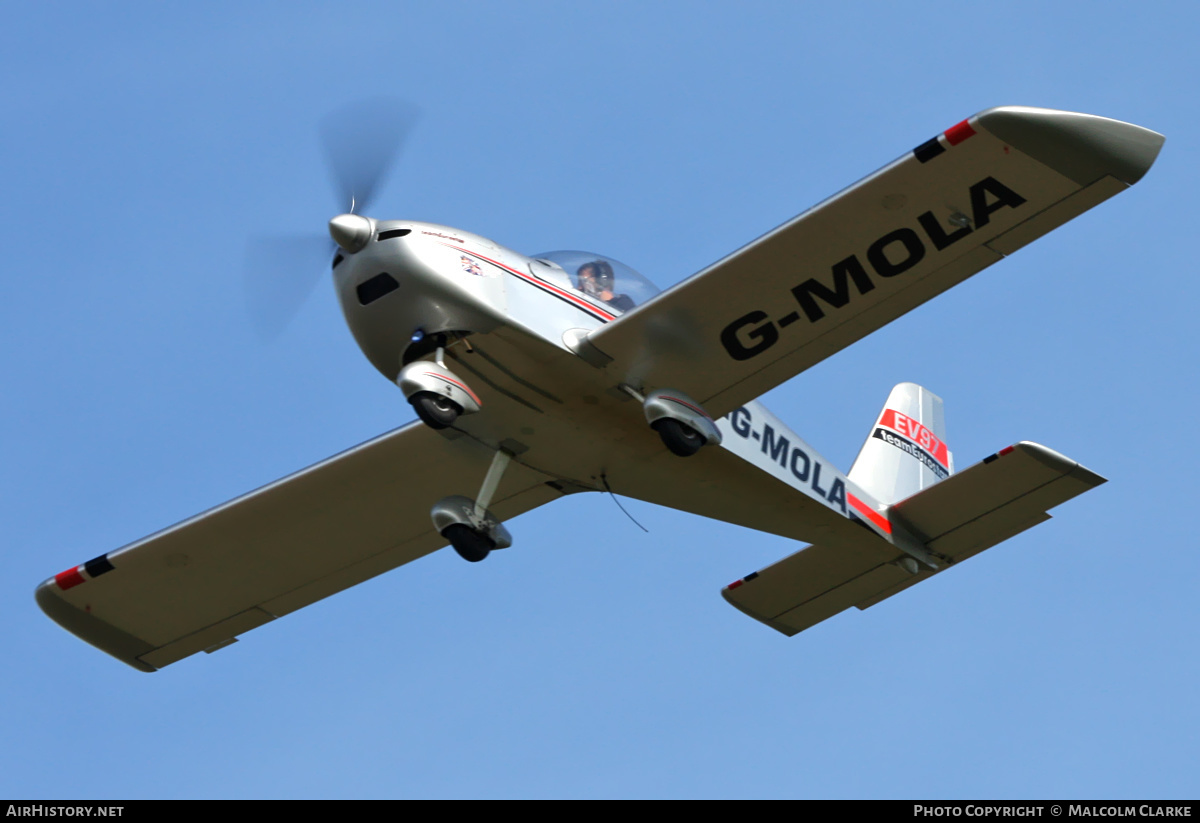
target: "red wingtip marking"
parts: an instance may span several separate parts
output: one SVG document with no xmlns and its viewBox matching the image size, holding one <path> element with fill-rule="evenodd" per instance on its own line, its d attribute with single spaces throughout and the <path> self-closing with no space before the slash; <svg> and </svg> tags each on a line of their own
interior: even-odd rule
<svg viewBox="0 0 1200 823">
<path fill-rule="evenodd" d="M 726 587 L 731 590 L 735 589 L 743 585 L 744 580 L 738 580 L 728 585 L 730 586 Z"/>
<path fill-rule="evenodd" d="M 951 146 L 957 145 L 976 133 L 967 120 L 964 120 L 945 131 L 944 136 Z"/>
<path fill-rule="evenodd" d="M 66 590 L 80 584 L 85 583 L 85 578 L 81 575 L 77 567 L 57 574 L 55 578 L 57 584 L 61 590 Z"/>
<path fill-rule="evenodd" d="M 1014 450 L 1015 446 L 1009 446 L 999 451 L 998 454 L 1000 457 L 1006 455 Z"/>
</svg>

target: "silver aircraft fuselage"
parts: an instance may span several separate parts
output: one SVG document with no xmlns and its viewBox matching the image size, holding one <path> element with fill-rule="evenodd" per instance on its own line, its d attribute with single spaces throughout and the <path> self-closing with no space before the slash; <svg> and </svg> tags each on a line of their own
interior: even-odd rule
<svg viewBox="0 0 1200 823">
<path fill-rule="evenodd" d="M 605 356 L 592 348 L 585 335 L 615 319 L 621 311 L 577 289 L 571 273 L 545 259 L 526 256 L 477 235 L 442 225 L 409 221 L 372 221 L 371 240 L 357 253 L 338 252 L 333 270 L 336 289 L 347 323 L 368 360 L 393 383 L 405 363 L 435 358 L 429 340 L 446 334 L 445 362 L 473 388 L 481 400 L 480 413 L 459 416 L 445 437 L 469 436 L 491 449 L 509 451 L 518 462 L 557 479 L 565 491 L 624 491 L 640 497 L 628 473 L 665 453 L 658 435 L 647 425 L 642 406 L 603 368 Z M 780 482 L 847 517 L 847 494 L 863 495 L 847 477 L 758 402 L 753 401 L 715 422 L 723 437 L 720 447 L 763 471 L 763 482 Z M 681 465 L 701 476 L 708 472 L 706 450 Z M 781 459 L 773 445 L 786 441 L 789 453 Z M 741 490 L 751 499 L 755 492 L 749 486 Z M 707 515 L 732 519 L 705 509 Z M 691 510 L 685 499 L 677 507 Z"/>
<path fill-rule="evenodd" d="M 603 373 L 571 349 L 572 342 L 617 316 L 616 310 L 576 289 L 564 271 L 470 233 L 440 225 L 407 221 L 376 221 L 373 239 L 360 251 L 350 255 L 341 249 L 334 270 L 335 289 L 351 332 L 369 361 L 392 382 L 407 360 L 432 357 L 432 349 L 420 353 L 414 335 L 429 339 L 441 334 L 450 335 L 446 351 L 447 363 L 468 381 L 482 400 L 482 413 L 460 417 L 453 428 L 496 449 L 503 445 L 529 466 L 589 489 L 603 488 L 600 479 L 613 449 L 658 450 L 658 437 L 645 424 L 639 403 L 604 382 Z"/>
</svg>

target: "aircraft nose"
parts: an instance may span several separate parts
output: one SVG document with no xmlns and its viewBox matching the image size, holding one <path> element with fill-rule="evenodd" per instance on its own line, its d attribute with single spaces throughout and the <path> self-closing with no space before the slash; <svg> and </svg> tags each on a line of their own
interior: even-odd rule
<svg viewBox="0 0 1200 823">
<path fill-rule="evenodd" d="M 330 235 L 340 248 L 349 253 L 354 253 L 364 248 L 371 237 L 373 232 L 373 224 L 370 219 L 362 216 L 348 213 L 339 215 L 331 219 L 329 223 Z"/>
</svg>

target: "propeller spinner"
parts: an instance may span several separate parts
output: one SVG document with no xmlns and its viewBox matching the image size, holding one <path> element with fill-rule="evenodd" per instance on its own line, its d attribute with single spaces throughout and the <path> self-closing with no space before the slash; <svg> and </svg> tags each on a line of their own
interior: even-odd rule
<svg viewBox="0 0 1200 823">
<path fill-rule="evenodd" d="M 329 223 L 329 232 L 335 243 L 345 251 L 349 253 L 355 253 L 364 248 L 374 232 L 374 225 L 372 219 L 351 213 L 347 213 L 332 218 Z"/>
</svg>

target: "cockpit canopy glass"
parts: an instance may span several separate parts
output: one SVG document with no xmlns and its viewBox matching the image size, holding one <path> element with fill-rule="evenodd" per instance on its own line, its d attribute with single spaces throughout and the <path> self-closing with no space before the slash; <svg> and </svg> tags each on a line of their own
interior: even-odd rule
<svg viewBox="0 0 1200 823">
<path fill-rule="evenodd" d="M 549 262 L 561 268 L 572 287 L 606 304 L 619 314 L 645 302 L 660 291 L 654 284 L 633 269 L 614 259 L 593 253 L 581 251 L 554 251 L 535 255 L 536 259 Z"/>
</svg>

